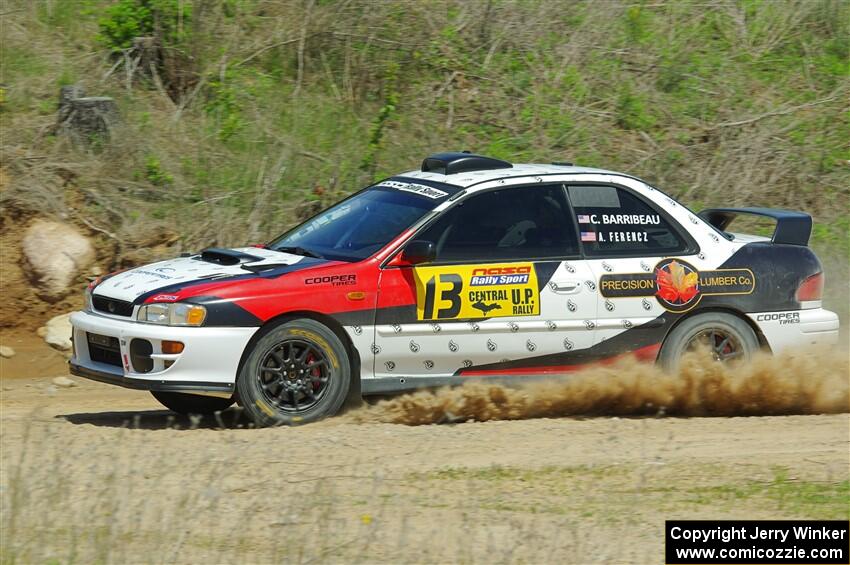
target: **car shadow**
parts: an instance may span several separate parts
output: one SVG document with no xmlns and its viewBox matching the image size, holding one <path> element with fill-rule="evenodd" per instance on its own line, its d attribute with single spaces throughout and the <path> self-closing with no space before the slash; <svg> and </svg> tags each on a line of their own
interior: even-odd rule
<svg viewBox="0 0 850 565">
<path fill-rule="evenodd" d="M 217 429 L 229 429 L 252 428 L 253 424 L 240 407 L 233 407 L 212 415 L 182 415 L 166 410 L 120 411 L 66 414 L 57 415 L 56 419 L 61 419 L 77 425 L 87 424 L 102 427 L 153 430 L 169 429 L 178 430 Z"/>
</svg>

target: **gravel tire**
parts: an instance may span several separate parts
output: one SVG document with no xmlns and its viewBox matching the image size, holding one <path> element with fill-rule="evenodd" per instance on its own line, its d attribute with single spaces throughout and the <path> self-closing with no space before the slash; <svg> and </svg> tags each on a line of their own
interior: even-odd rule
<svg viewBox="0 0 850 565">
<path fill-rule="evenodd" d="M 336 414 L 342 406 L 350 389 L 351 373 L 350 361 L 345 347 L 339 337 L 325 325 L 310 319 L 295 319 L 268 329 L 253 345 L 243 364 L 236 383 L 237 394 L 245 411 L 258 427 L 301 424 L 316 421 Z"/>
<path fill-rule="evenodd" d="M 703 342 L 711 348 L 716 361 L 747 361 L 759 350 L 759 342 L 752 328 L 742 319 L 731 314 L 719 312 L 708 312 L 690 317 L 676 326 L 664 341 L 659 356 L 659 362 L 663 369 L 671 373 L 677 371 L 683 355 L 687 352 L 698 342 Z"/>
</svg>

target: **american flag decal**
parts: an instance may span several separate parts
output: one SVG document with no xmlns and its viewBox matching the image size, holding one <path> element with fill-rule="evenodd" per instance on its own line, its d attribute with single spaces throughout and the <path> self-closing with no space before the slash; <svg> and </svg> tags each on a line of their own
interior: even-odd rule
<svg viewBox="0 0 850 565">
<path fill-rule="evenodd" d="M 583 223 L 585 224 L 590 223 L 590 216 L 588 215 L 577 215 L 578 223 Z"/>
<path fill-rule="evenodd" d="M 581 241 L 584 242 L 596 242 L 597 240 L 596 233 L 594 232 L 581 232 Z"/>
</svg>

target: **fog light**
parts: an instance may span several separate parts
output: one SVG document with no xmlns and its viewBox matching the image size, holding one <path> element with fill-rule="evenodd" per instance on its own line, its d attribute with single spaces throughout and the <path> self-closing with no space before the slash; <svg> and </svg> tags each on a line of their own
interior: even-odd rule
<svg viewBox="0 0 850 565">
<path fill-rule="evenodd" d="M 184 344 L 181 342 L 164 340 L 161 345 L 162 353 L 167 354 L 177 354 L 181 353 L 184 349 Z"/>
</svg>

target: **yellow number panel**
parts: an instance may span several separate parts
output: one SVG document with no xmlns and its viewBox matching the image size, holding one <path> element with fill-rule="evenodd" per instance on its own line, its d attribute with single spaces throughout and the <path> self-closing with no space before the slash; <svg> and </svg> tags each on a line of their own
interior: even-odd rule
<svg viewBox="0 0 850 565">
<path fill-rule="evenodd" d="M 540 305 L 537 278 L 533 263 L 506 263 L 498 264 L 422 267 L 414 268 L 417 298 L 417 319 L 422 320 L 463 319 L 514 316 L 530 316 L 539 315 Z"/>
</svg>

